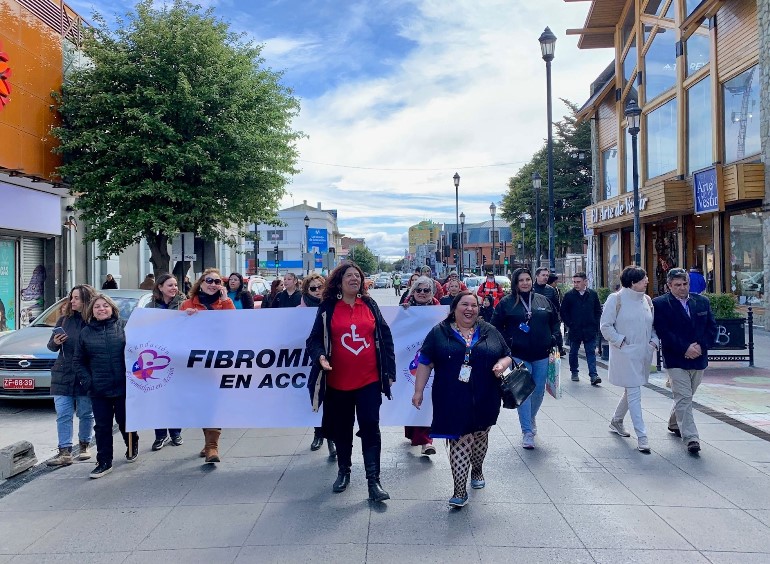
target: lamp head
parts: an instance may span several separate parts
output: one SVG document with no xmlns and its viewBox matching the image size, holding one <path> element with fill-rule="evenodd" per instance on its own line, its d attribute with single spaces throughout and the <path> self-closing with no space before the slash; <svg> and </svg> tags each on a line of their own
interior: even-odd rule
<svg viewBox="0 0 770 564">
<path fill-rule="evenodd" d="M 628 130 L 631 135 L 637 135 L 640 129 L 641 117 L 642 111 L 635 100 L 631 99 L 627 104 L 624 113 L 627 119 L 627 124 Z"/>
<path fill-rule="evenodd" d="M 554 60 L 555 43 L 557 39 L 548 26 L 545 29 L 539 38 L 541 48 L 542 58 L 547 62 Z"/>
<path fill-rule="evenodd" d="M 493 201 L 493 203 L 490 204 L 489 209 L 491 215 L 494 219 L 494 217 L 496 213 L 496 206 Z"/>
<path fill-rule="evenodd" d="M 460 179 L 460 175 L 456 172 L 453 177 L 454 184 L 456 188 L 459 187 Z"/>
<path fill-rule="evenodd" d="M 306 215 L 304 218 L 304 223 L 305 227 L 308 227 L 310 222 L 310 218 Z"/>
<path fill-rule="evenodd" d="M 461 224 L 464 224 L 465 222 L 465 216 L 464 212 L 461 212 L 460 216 L 459 216 Z"/>
<path fill-rule="evenodd" d="M 536 190 L 540 190 L 542 182 L 542 178 L 538 172 L 536 172 L 532 174 L 532 184 L 534 189 Z"/>
</svg>

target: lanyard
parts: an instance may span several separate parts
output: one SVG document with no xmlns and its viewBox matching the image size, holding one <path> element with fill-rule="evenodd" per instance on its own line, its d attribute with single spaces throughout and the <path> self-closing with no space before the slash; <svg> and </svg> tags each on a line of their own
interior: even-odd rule
<svg viewBox="0 0 770 564">
<path fill-rule="evenodd" d="M 525 300 L 520 300 L 523 307 L 526 313 L 526 317 L 527 323 L 528 323 L 532 316 L 532 306 L 531 308 L 532 300 L 532 291 L 530 291 L 529 296 L 528 304 L 523 301 Z"/>
<path fill-rule="evenodd" d="M 453 323 L 452 326 L 456 333 L 462 338 L 464 342 L 466 347 L 465 351 L 463 364 L 466 365 L 470 364 L 471 349 L 476 332 L 476 326 L 470 336 L 468 337 L 462 334 L 457 325 Z"/>
</svg>

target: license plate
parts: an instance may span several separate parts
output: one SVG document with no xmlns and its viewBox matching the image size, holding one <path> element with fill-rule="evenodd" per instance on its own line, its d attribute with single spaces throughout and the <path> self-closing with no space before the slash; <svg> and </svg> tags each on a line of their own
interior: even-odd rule
<svg viewBox="0 0 770 564">
<path fill-rule="evenodd" d="M 3 388 L 8 389 L 34 390 L 34 378 L 3 378 Z"/>
</svg>

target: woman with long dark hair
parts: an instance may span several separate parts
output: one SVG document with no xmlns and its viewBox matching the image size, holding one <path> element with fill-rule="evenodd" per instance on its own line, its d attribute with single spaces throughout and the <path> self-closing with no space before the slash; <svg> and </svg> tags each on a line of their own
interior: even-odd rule
<svg viewBox="0 0 770 564">
<path fill-rule="evenodd" d="M 270 293 L 265 298 L 262 303 L 261 308 L 264 309 L 272 307 L 272 304 L 276 298 L 279 293 L 283 291 L 284 288 L 283 279 L 276 279 L 271 282 L 271 286 Z"/>
<path fill-rule="evenodd" d="M 240 273 L 234 272 L 230 274 L 228 280 L 227 295 L 232 301 L 236 309 L 254 309 L 254 300 L 251 294 L 246 287 L 243 277 Z"/>
<path fill-rule="evenodd" d="M 531 372 L 536 385 L 535 390 L 517 410 L 522 432 L 522 447 L 529 450 L 535 448 L 535 436 L 537 432 L 536 417 L 544 397 L 549 358 L 549 354 L 558 341 L 556 336 L 559 331 L 559 319 L 550 300 L 532 290 L 533 283 L 531 274 L 527 269 L 519 268 L 512 273 L 512 293 L 503 297 L 495 308 L 491 323 L 503 334 L 515 361 L 524 363 Z"/>
<path fill-rule="evenodd" d="M 376 303 L 367 293 L 364 273 L 356 263 L 346 261 L 335 268 L 328 277 L 312 330 L 306 342 L 308 353 L 313 362 L 308 382 L 312 405 L 315 412 L 324 403 L 322 424 L 325 436 L 332 438 L 337 448 L 338 476 L 332 487 L 333 493 L 343 492 L 349 486 L 352 463 L 353 431 L 354 420 L 358 422 L 370 500 L 379 502 L 391 498 L 380 483 L 381 436 L 379 426 L 379 413 L 383 395 L 391 399 L 390 385 L 396 379 L 395 355 L 392 334 Z"/>
</svg>

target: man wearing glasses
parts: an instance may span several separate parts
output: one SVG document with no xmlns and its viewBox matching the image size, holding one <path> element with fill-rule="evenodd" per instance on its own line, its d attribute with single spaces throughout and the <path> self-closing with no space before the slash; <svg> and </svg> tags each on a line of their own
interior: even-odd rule
<svg viewBox="0 0 770 564">
<path fill-rule="evenodd" d="M 668 271 L 666 279 L 670 292 L 653 300 L 654 310 L 653 326 L 662 344 L 662 352 L 665 366 L 670 379 L 674 402 L 668 422 L 668 430 L 681 438 L 691 454 L 696 454 L 701 450 L 698 432 L 692 413 L 692 398 L 702 379 L 703 373 L 708 364 L 708 348 L 715 342 L 717 335 L 717 327 L 708 299 L 690 291 L 688 272 L 681 268 L 673 268 Z"/>
</svg>

